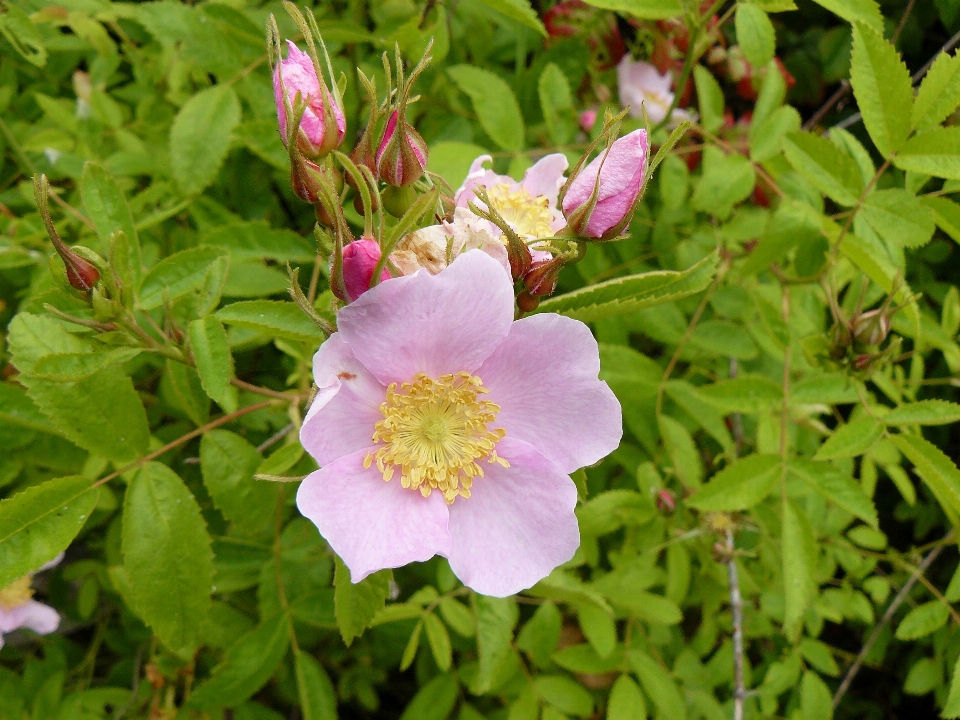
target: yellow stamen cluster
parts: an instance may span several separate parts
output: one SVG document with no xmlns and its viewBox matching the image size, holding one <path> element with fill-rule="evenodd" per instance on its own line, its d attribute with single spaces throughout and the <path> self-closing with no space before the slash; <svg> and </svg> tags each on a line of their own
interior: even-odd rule
<svg viewBox="0 0 960 720">
<path fill-rule="evenodd" d="M 502 429 L 487 429 L 500 411 L 499 405 L 479 397 L 488 392 L 479 378 L 465 371 L 434 379 L 420 372 L 411 381 L 400 384 L 393 383 L 387 388 L 386 401 L 379 406 L 384 419 L 376 423 L 372 439 L 382 445 L 365 456 L 363 466 L 367 469 L 375 462 L 385 481 L 389 481 L 399 468 L 402 487 L 419 490 L 425 498 L 435 489 L 442 493 L 447 503 L 452 503 L 458 496 L 469 498 L 474 477 L 483 477 L 484 473 L 478 462 L 483 459 L 509 468 L 509 463 L 496 455 L 495 446 L 507 433 Z"/>
<path fill-rule="evenodd" d="M 22 605 L 31 599 L 34 591 L 31 586 L 32 576 L 26 575 L 6 587 L 0 589 L 0 609 L 8 610 Z"/>
<path fill-rule="evenodd" d="M 523 186 L 513 190 L 509 184 L 497 184 L 487 189 L 491 205 L 510 225 L 522 239 L 531 239 L 552 237 L 554 232 L 551 226 L 552 214 L 547 196 L 532 197 Z"/>
</svg>

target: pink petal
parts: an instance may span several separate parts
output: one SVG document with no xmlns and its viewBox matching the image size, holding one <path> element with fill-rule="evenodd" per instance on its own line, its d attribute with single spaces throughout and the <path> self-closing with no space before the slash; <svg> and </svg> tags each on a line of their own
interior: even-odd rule
<svg viewBox="0 0 960 720">
<path fill-rule="evenodd" d="M 474 479 L 470 498 L 458 498 L 450 507 L 450 531 L 452 543 L 449 559 L 452 570 L 465 585 L 484 595 L 504 597 L 530 587 L 546 576 L 557 566 L 571 559 L 580 542 L 577 520 L 574 512 L 577 500 L 576 486 L 560 469 L 527 443 L 507 436 L 497 446 L 497 453 L 511 463 L 509 469 L 495 464 L 484 464 L 485 477 Z"/>
<path fill-rule="evenodd" d="M 39 634 L 49 634 L 58 628 L 60 621 L 60 615 L 51 607 L 33 600 L 29 600 L 23 604 L 6 610 L 0 608 L 0 633 L 7 633 L 20 628 L 27 628 Z"/>
<path fill-rule="evenodd" d="M 491 355 L 509 331 L 514 311 L 513 286 L 499 262 L 479 250 L 471 250 L 459 256 L 444 270 L 437 275 L 421 272 L 381 283 L 341 310 L 338 316 L 338 329 L 358 360 L 383 384 L 408 381 L 420 371 L 435 378 L 445 374 L 463 371 L 473 372 Z"/>
<path fill-rule="evenodd" d="M 379 569 L 399 567 L 415 561 L 425 561 L 437 554 L 448 555 L 450 548 L 450 536 L 448 530 L 448 507 L 441 493 L 435 492 L 425 499 L 419 491 L 402 488 L 399 476 L 386 483 L 374 465 L 366 470 L 362 465 L 366 453 L 374 448 L 367 448 L 344 457 L 309 475 L 300 485 L 297 496 L 299 511 L 316 525 L 320 533 L 349 568 L 354 584 Z"/>
<path fill-rule="evenodd" d="M 532 197 L 547 196 L 549 203 L 549 207 L 554 208 L 557 203 L 559 191 L 565 181 L 564 174 L 569 164 L 566 156 L 561 153 L 553 153 L 542 158 L 525 172 L 522 185 Z"/>
<path fill-rule="evenodd" d="M 512 178 L 505 175 L 500 175 L 488 169 L 483 168 L 484 164 L 492 161 L 491 155 L 481 155 L 471 165 L 470 171 L 459 189 L 455 192 L 454 199 L 456 207 L 468 208 L 468 203 L 472 202 L 482 208 L 486 206 L 475 198 L 475 190 L 478 186 L 491 187 L 495 185 L 504 184 L 514 187 L 519 184 Z"/>
<path fill-rule="evenodd" d="M 340 333 L 335 333 L 321 345 L 314 357 L 314 378 L 319 390 L 308 412 L 300 433 L 301 443 L 320 465 L 324 466 L 342 457 L 371 445 L 375 423 L 383 418 L 378 408 L 385 398 L 385 389 L 367 369 L 356 359 Z"/>
<path fill-rule="evenodd" d="M 530 443 L 566 473 L 599 461 L 618 447 L 622 434 L 622 421 L 620 404 L 606 383 L 597 379 L 600 367 L 598 346 L 588 327 L 582 322 L 554 314 L 545 313 L 528 317 L 513 323 L 509 335 L 477 373 L 489 390 L 488 399 L 501 407 L 494 426 L 506 428 L 508 438 L 515 438 Z"/>
</svg>

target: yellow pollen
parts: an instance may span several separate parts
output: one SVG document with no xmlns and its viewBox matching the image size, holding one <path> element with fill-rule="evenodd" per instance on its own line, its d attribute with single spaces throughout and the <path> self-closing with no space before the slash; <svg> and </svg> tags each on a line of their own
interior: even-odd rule
<svg viewBox="0 0 960 720">
<path fill-rule="evenodd" d="M 534 239 L 552 237 L 554 232 L 551 226 L 552 215 L 547 196 L 540 195 L 533 198 L 525 188 L 511 189 L 510 185 L 504 183 L 488 187 L 488 195 L 491 205 L 510 225 L 522 239 Z"/>
<path fill-rule="evenodd" d="M 434 379 L 420 372 L 410 382 L 393 383 L 387 388 L 386 401 L 379 406 L 384 419 L 376 423 L 372 439 L 382 445 L 365 456 L 363 466 L 368 469 L 374 462 L 386 482 L 399 472 L 402 487 L 417 490 L 425 497 L 438 489 L 449 505 L 459 496 L 469 498 L 474 478 L 484 477 L 483 467 L 477 463 L 484 460 L 509 468 L 509 463 L 497 455 L 495 445 L 507 434 L 504 429 L 487 429 L 500 411 L 500 406 L 480 397 L 488 392 L 479 378 L 465 371 Z"/>
<path fill-rule="evenodd" d="M 8 610 L 22 605 L 31 599 L 34 591 L 31 587 L 32 575 L 26 575 L 4 588 L 0 589 L 0 609 Z"/>
</svg>

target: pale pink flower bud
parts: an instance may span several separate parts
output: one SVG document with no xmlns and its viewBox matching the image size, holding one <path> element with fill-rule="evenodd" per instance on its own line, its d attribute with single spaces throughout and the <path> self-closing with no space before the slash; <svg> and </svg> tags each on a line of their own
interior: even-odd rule
<svg viewBox="0 0 960 720">
<path fill-rule="evenodd" d="M 422 178 L 427 163 L 428 151 L 427 145 L 417 131 L 409 125 L 399 111 L 394 111 L 389 118 L 376 157 L 378 177 L 390 186 L 406 186 Z"/>
<path fill-rule="evenodd" d="M 304 155 L 312 159 L 321 157 L 341 146 L 346 134 L 346 120 L 336 96 L 327 88 L 326 84 L 318 75 L 310 56 L 288 40 L 289 56 L 280 62 L 275 69 L 273 80 L 280 133 L 285 145 L 288 140 L 287 113 L 284 101 L 284 93 L 292 110 L 295 106 L 298 93 L 306 107 L 300 123 L 297 146 Z"/>
<path fill-rule="evenodd" d="M 647 132 L 641 128 L 615 141 L 609 151 L 598 156 L 583 169 L 572 181 L 562 203 L 562 209 L 571 229 L 579 235 L 592 238 L 605 238 L 619 235 L 629 223 L 642 187 L 646 169 L 648 150 Z M 591 197 L 599 176 L 599 189 L 595 207 L 590 208 Z"/>
<path fill-rule="evenodd" d="M 582 112 L 579 117 L 579 124 L 583 131 L 589 133 L 592 129 L 596 122 L 598 114 L 596 109 L 587 109 Z"/>
<path fill-rule="evenodd" d="M 355 300 L 368 290 L 376 266 L 381 256 L 381 251 L 378 243 L 370 239 L 361 239 L 347 244 L 343 251 L 343 277 L 348 296 L 351 302 Z M 388 271 L 383 270 L 381 276 L 381 282 L 390 278 Z"/>
</svg>

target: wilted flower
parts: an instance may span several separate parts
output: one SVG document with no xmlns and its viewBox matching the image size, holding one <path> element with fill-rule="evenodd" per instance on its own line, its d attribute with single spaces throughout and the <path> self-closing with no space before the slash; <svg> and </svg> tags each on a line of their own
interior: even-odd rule
<svg viewBox="0 0 960 720">
<path fill-rule="evenodd" d="M 568 474 L 607 455 L 617 447 L 622 433 L 620 405 L 606 383 L 599 380 L 599 347 L 584 323 L 553 314 L 540 314 L 514 322 L 513 286 L 500 264 L 482 252 L 470 250 L 437 275 L 421 272 L 382 283 L 339 312 L 338 329 L 314 356 L 314 375 L 319 391 L 301 430 L 301 442 L 322 467 L 302 481 L 296 502 L 347 565 L 355 582 L 378 570 L 443 555 L 464 584 L 486 595 L 506 596 L 531 586 L 573 556 L 580 540 L 574 509 L 578 493 Z"/>
<path fill-rule="evenodd" d="M 645 62 L 632 60 L 629 56 L 624 56 L 617 67 L 618 86 L 620 101 L 623 106 L 628 107 L 631 117 L 642 118 L 644 108 L 651 123 L 660 123 L 665 119 L 674 101 L 674 93 L 670 91 L 673 81 L 672 74 L 669 70 L 662 76 L 655 66 Z M 674 109 L 671 115 L 671 121 L 678 122 L 690 118 L 689 112 L 679 109 Z"/>
<path fill-rule="evenodd" d="M 563 201 L 563 212 L 574 232 L 586 237 L 597 238 L 620 234 L 628 223 L 644 181 L 648 149 L 646 130 L 637 130 L 615 141 L 608 152 L 599 154 L 573 179 Z M 589 203 L 599 175 L 599 192 L 595 206 L 590 210 Z"/>
<path fill-rule="evenodd" d="M 477 187 L 485 187 L 493 209 L 497 211 L 522 240 L 532 240 L 554 236 L 566 223 L 557 206 L 559 191 L 565 181 L 564 174 L 568 166 L 567 158 L 561 153 L 553 153 L 542 158 L 525 172 L 523 180 L 519 182 L 508 176 L 498 174 L 483 167 L 485 163 L 491 162 L 492 158 L 488 155 L 479 156 L 472 164 L 468 175 L 454 197 L 457 206 L 466 208 L 470 202 L 483 210 L 484 204 L 477 199 L 475 192 Z M 488 223 L 490 232 L 498 236 L 502 235 L 501 230 L 492 223 Z"/>
<path fill-rule="evenodd" d="M 435 275 L 449 265 L 454 259 L 468 250 L 479 249 L 500 262 L 509 275 L 510 269 L 506 247 L 500 239 L 490 232 L 490 223 L 478 217 L 465 208 L 457 207 L 454 211 L 453 221 L 423 228 L 408 234 L 400 240 L 391 256 L 391 261 L 405 275 L 412 274 L 422 268 Z"/>
<path fill-rule="evenodd" d="M 343 250 L 343 279 L 350 301 L 355 300 L 370 288 L 370 283 L 377 264 L 381 257 L 381 250 L 379 244 L 373 239 L 360 239 L 346 245 Z M 382 270 L 381 281 L 391 278 L 389 272 Z"/>
<path fill-rule="evenodd" d="M 317 74 L 316 69 L 310 56 L 288 40 L 289 55 L 275 67 L 273 82 L 281 137 L 286 145 L 289 136 L 284 94 L 289 105 L 294 108 L 297 94 L 306 105 L 299 129 L 297 146 L 304 155 L 313 159 L 324 155 L 339 147 L 345 138 L 346 130 L 345 117 L 336 97 Z"/>
<path fill-rule="evenodd" d="M 27 628 L 39 634 L 48 634 L 54 632 L 59 626 L 60 616 L 53 608 L 32 599 L 33 591 L 31 584 L 33 575 L 29 574 L 0 589 L 0 649 L 4 644 L 3 635 L 21 628 Z M 60 562 L 63 557 L 62 553 L 51 561 L 41 567 L 38 572 L 51 568 Z"/>
</svg>

